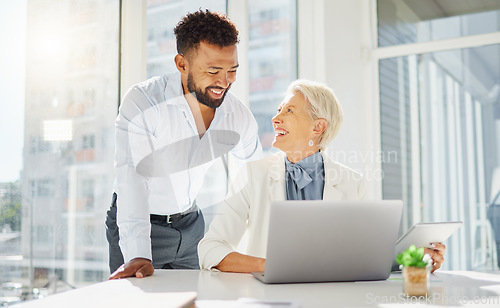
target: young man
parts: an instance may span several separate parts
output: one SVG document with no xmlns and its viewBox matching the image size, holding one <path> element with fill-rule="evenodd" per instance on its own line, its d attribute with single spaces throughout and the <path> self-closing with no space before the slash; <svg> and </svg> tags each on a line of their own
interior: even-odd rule
<svg viewBox="0 0 500 308">
<path fill-rule="evenodd" d="M 174 57 L 178 72 L 160 77 L 154 77 L 131 88 L 124 96 L 116 122 L 115 185 L 112 205 L 108 213 L 106 223 L 110 254 L 111 279 L 134 276 L 139 278 L 152 275 L 155 268 L 198 268 L 197 244 L 204 234 L 204 219 L 194 200 L 202 186 L 205 173 L 215 159 L 227 153 L 241 161 L 258 158 L 262 151 L 257 132 L 257 124 L 250 111 L 235 97 L 227 92 L 235 79 L 238 66 L 237 48 L 238 32 L 234 25 L 225 15 L 201 10 L 184 17 L 174 29 L 176 37 L 178 54 Z"/>
</svg>

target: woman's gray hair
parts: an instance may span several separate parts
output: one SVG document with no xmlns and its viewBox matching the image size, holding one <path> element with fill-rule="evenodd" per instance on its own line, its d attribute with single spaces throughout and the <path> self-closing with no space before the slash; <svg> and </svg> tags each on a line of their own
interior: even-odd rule
<svg viewBox="0 0 500 308">
<path fill-rule="evenodd" d="M 335 95 L 333 90 L 324 84 L 304 79 L 300 79 L 291 83 L 287 90 L 287 94 L 294 94 L 299 93 L 303 94 L 308 103 L 308 108 L 309 114 L 313 120 L 322 118 L 326 120 L 328 124 L 324 132 L 319 136 L 318 145 L 321 150 L 324 150 L 337 134 L 343 121 L 343 113 L 342 108 Z"/>
</svg>

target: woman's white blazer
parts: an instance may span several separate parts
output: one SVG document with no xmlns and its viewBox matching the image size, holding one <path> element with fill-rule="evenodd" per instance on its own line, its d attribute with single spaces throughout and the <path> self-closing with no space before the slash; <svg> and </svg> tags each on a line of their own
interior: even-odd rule
<svg viewBox="0 0 500 308">
<path fill-rule="evenodd" d="M 227 197 L 220 207 L 219 212 L 211 223 L 208 231 L 198 245 L 199 262 L 202 269 L 210 269 L 218 264 L 228 254 L 234 251 L 257 257 L 265 258 L 266 254 L 270 207 L 273 201 L 281 201 L 286 199 L 285 184 L 285 154 L 281 152 L 260 160 L 248 163 L 244 169 L 233 182 Z M 364 198 L 365 192 L 365 185 L 361 174 L 332 160 L 322 152 L 323 157 L 325 174 L 325 184 L 323 194 L 323 200 L 333 201 L 338 200 L 359 200 Z M 244 244 L 240 245 L 243 236 L 246 232 Z M 297 222 L 297 227 L 300 228 L 300 222 Z"/>
</svg>

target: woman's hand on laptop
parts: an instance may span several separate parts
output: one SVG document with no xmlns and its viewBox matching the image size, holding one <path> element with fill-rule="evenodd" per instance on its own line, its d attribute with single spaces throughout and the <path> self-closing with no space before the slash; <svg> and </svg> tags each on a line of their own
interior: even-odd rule
<svg viewBox="0 0 500 308">
<path fill-rule="evenodd" d="M 265 268 L 265 259 L 251 256 L 242 254 L 235 252 L 230 252 L 215 268 L 221 271 L 226 272 L 248 273 L 255 272 L 264 272 Z"/>
<path fill-rule="evenodd" d="M 444 261 L 444 256 L 446 248 L 445 244 L 439 243 L 431 243 L 433 247 L 429 248 L 424 248 L 424 252 L 430 256 L 433 261 L 433 267 L 431 271 L 432 272 L 433 272 L 441 267 L 441 266 Z"/>
<path fill-rule="evenodd" d="M 134 277 L 141 278 L 153 275 L 154 271 L 154 268 L 150 260 L 145 258 L 135 258 L 130 261 L 120 266 L 115 272 L 110 275 L 109 279 L 118 279 L 123 278 Z"/>
</svg>

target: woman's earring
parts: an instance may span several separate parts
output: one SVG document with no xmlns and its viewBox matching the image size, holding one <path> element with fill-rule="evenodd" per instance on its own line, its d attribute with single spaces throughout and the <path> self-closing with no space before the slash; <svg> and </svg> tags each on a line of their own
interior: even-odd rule
<svg viewBox="0 0 500 308">
<path fill-rule="evenodd" d="M 313 146 L 313 141 L 310 139 L 308 144 L 309 146 Z"/>
</svg>

